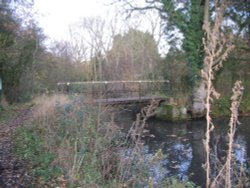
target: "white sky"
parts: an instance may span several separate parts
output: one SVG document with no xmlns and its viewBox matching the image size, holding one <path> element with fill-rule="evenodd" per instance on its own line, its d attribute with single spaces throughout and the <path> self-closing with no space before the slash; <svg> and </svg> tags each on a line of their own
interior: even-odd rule
<svg viewBox="0 0 250 188">
<path fill-rule="evenodd" d="M 76 22 L 79 18 L 84 17 L 94 17 L 100 15 L 104 15 L 112 8 L 103 4 L 108 2 L 108 0 L 102 0 L 104 1 L 96 0 L 35 0 L 35 9 L 38 13 L 38 18 L 39 24 L 44 30 L 45 34 L 52 38 L 58 39 L 62 39 L 68 31 L 69 25 L 74 22 Z"/>
<path fill-rule="evenodd" d="M 76 23 L 80 18 L 87 17 L 95 17 L 99 16 L 104 19 L 107 20 L 113 16 L 113 18 L 118 9 L 114 5 L 108 6 L 112 0 L 35 0 L 34 5 L 35 11 L 38 13 L 37 18 L 39 25 L 43 28 L 44 32 L 49 38 L 57 40 L 61 40 L 66 39 L 69 31 L 69 27 L 72 23 Z M 147 31 L 151 32 L 150 24 L 149 20 L 145 19 L 145 16 L 143 16 L 139 19 L 128 22 L 141 30 Z M 166 51 L 166 45 L 163 40 L 160 47 L 162 51 Z M 119 16 L 118 24 L 124 23 Z M 141 1 L 143 0 L 137 0 L 137 3 Z M 157 37 L 159 36 L 155 36 L 156 40 L 158 40 Z M 153 20 L 151 15 L 151 21 Z"/>
</svg>

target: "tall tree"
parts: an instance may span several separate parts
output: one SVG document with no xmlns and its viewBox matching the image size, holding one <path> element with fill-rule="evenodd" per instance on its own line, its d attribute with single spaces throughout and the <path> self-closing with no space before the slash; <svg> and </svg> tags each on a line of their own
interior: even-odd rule
<svg viewBox="0 0 250 188">
<path fill-rule="evenodd" d="M 103 62 L 104 54 L 106 54 L 111 45 L 113 36 L 112 29 L 113 31 L 112 25 L 112 21 L 107 21 L 99 17 L 88 17 L 81 19 L 70 27 L 70 46 L 75 48 L 73 49 L 74 53 L 74 56 L 79 58 L 83 61 L 91 61 L 93 73 L 93 80 L 102 80 L 103 75 Z"/>
<path fill-rule="evenodd" d="M 156 42 L 151 34 L 134 29 L 128 29 L 130 30 L 123 35 L 120 34 L 115 36 L 113 42 L 112 49 L 108 52 L 107 57 L 108 61 L 105 65 L 104 69 L 105 71 L 105 75 L 106 79 L 113 80 L 127 80 L 144 79 L 153 78 L 156 76 L 155 71 L 156 71 L 156 67 L 159 62 L 160 57 L 158 53 L 157 46 Z"/>
<path fill-rule="evenodd" d="M 147 11 L 153 9 L 158 10 L 165 24 L 165 34 L 170 42 L 177 39 L 173 36 L 183 35 L 183 43 L 182 47 L 185 52 L 189 70 L 189 83 L 192 87 L 193 93 L 191 109 L 194 116 L 203 116 L 205 111 L 204 98 L 206 94 L 205 91 L 205 86 L 202 82 L 201 77 L 201 69 L 203 68 L 204 52 L 203 42 L 204 32 L 203 28 L 204 20 L 209 19 L 213 21 L 211 11 L 214 11 L 214 3 L 206 0 L 191 0 L 187 1 L 179 0 L 145 0 L 145 5 L 137 4 L 131 0 L 121 0 L 123 3 L 130 16 L 135 11 Z M 241 33 L 249 33 L 249 0 L 242 0 L 240 4 L 237 0 L 228 7 L 223 16 L 227 16 L 227 19 L 233 21 L 237 24 Z"/>
<path fill-rule="evenodd" d="M 236 27 L 234 27 L 234 30 L 237 31 L 237 34 L 241 34 L 247 39 L 249 47 L 250 47 L 250 0 L 231 0 L 231 5 L 229 8 L 227 15 L 231 20 L 233 20 Z"/>
<path fill-rule="evenodd" d="M 193 86 L 199 77 L 199 71 L 202 67 L 203 57 L 203 47 L 202 40 L 204 33 L 202 29 L 204 17 L 204 10 L 205 0 L 196 0 L 184 1 L 184 3 L 176 3 L 176 1 L 163 0 L 163 10 L 167 15 L 167 27 L 165 28 L 165 32 L 170 32 L 168 31 L 176 27 L 177 27 L 184 36 L 183 43 L 183 48 L 186 53 L 187 60 L 188 60 L 190 76 L 190 82 Z"/>
<path fill-rule="evenodd" d="M 182 34 L 183 36 L 183 43 L 182 47 L 186 54 L 188 64 L 189 76 L 189 85 L 191 85 L 194 91 L 192 110 L 196 117 L 198 114 L 203 115 L 205 107 L 204 104 L 202 109 L 196 109 L 196 102 L 201 103 L 199 102 L 205 98 L 200 99 L 200 92 L 196 92 L 197 88 L 201 89 L 199 84 L 200 78 L 200 70 L 202 69 L 204 56 L 202 39 L 204 35 L 204 32 L 202 28 L 204 19 L 204 12 L 205 0 L 175 1 L 177 0 L 156 0 L 158 1 L 148 0 L 146 2 L 146 6 L 135 5 L 130 1 L 126 0 L 124 5 L 125 5 L 127 10 L 131 13 L 134 11 L 143 11 L 147 10 L 154 9 L 158 10 L 165 24 L 165 33 L 170 43 L 177 40 L 176 37 Z"/>
<path fill-rule="evenodd" d="M 26 6 L 26 1 L 1 1 L 0 8 L 0 64 L 0 68 L 1 76 L 3 80 L 3 90 L 6 97 L 10 102 L 15 102 L 21 94 L 19 89 L 21 76 L 29 69 L 29 71 L 33 71 L 33 66 L 35 59 L 36 54 L 41 43 L 39 42 L 41 35 L 39 37 L 40 31 L 33 22 L 28 22 L 31 24 L 24 24 L 23 19 L 18 15 L 17 5 Z"/>
<path fill-rule="evenodd" d="M 183 36 L 183 49 L 186 53 L 186 55 L 189 65 L 190 79 L 190 83 L 194 85 L 199 77 L 199 71 L 202 67 L 203 57 L 203 47 L 202 40 L 204 33 L 202 29 L 204 16 L 204 10 L 205 0 L 192 0 L 188 1 L 170 0 L 159 0 L 155 1 L 151 0 L 146 0 L 146 6 L 141 6 L 136 4 L 132 1 L 127 0 L 123 2 L 125 7 L 131 15 L 135 11 L 147 11 L 151 9 L 157 9 L 163 21 L 165 34 L 171 45 L 175 41 L 177 37 L 182 34 Z"/>
</svg>

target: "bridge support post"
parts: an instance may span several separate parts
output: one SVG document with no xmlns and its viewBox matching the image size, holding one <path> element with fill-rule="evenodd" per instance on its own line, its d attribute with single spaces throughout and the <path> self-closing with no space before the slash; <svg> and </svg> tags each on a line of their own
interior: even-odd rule
<svg viewBox="0 0 250 188">
<path fill-rule="evenodd" d="M 92 81 L 91 88 L 92 97 L 94 97 L 94 83 Z"/>
<path fill-rule="evenodd" d="M 104 90 L 105 94 L 104 94 L 106 102 L 108 101 L 108 84 L 106 80 L 105 82 L 105 92 Z"/>
<path fill-rule="evenodd" d="M 70 91 L 69 87 L 70 85 L 69 81 L 66 85 L 66 92 L 68 95 Z"/>
<path fill-rule="evenodd" d="M 139 101 L 141 101 L 141 81 L 139 81 Z"/>
<path fill-rule="evenodd" d="M 124 95 L 125 91 L 125 83 L 126 82 L 122 81 L 122 92 Z"/>
</svg>

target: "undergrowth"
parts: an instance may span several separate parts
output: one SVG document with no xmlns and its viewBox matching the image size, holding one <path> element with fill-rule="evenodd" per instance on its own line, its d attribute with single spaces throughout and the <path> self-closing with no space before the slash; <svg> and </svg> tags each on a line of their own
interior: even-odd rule
<svg viewBox="0 0 250 188">
<path fill-rule="evenodd" d="M 223 97 L 225 96 L 218 98 L 220 99 L 215 99 L 213 104 L 212 107 L 212 116 L 217 117 L 229 116 L 230 114 L 230 108 L 231 102 L 230 97 Z"/>
<path fill-rule="evenodd" d="M 20 108 L 22 108 L 23 105 L 10 105 L 3 107 L 0 105 L 0 124 L 6 124 L 8 122 L 12 119 L 13 119 L 13 117 L 17 116 L 18 113 Z"/>
<path fill-rule="evenodd" d="M 221 117 L 225 116 L 229 117 L 231 113 L 230 109 L 231 103 L 230 96 L 222 96 L 218 99 L 215 99 L 213 104 L 212 105 L 212 113 L 211 111 L 212 116 L 216 118 L 217 117 Z M 245 96 L 243 96 L 243 97 L 240 108 L 239 109 L 239 114 L 245 116 L 249 116 L 250 112 L 250 96 L 247 92 Z"/>
<path fill-rule="evenodd" d="M 34 109 L 33 120 L 25 126 L 17 130 L 14 137 L 15 149 L 16 154 L 29 163 L 29 174 L 32 178 L 29 187 L 105 187 L 109 188 L 142 187 L 195 187 L 192 183 L 179 181 L 175 178 L 167 178 L 162 182 L 154 182 L 149 170 L 150 163 L 156 163 L 164 156 L 161 151 L 157 152 L 150 161 L 144 159 L 142 153 L 144 132 L 146 134 L 145 127 L 147 118 L 154 114 L 154 110 L 158 101 L 152 103 L 141 111 L 138 115 L 129 132 L 127 133 L 122 132 L 120 127 L 114 122 L 114 118 L 108 109 L 84 103 L 84 99 L 77 97 L 68 98 L 62 95 L 47 97 L 40 97 L 35 100 L 36 106 Z"/>
<path fill-rule="evenodd" d="M 26 128 L 19 128 L 16 133 L 15 140 L 15 152 L 24 159 L 24 160 L 29 162 L 28 170 L 29 168 L 30 170 L 30 175 L 33 177 L 37 177 L 42 178 L 38 181 L 44 182 L 42 181 L 46 182 L 56 176 L 60 174 L 61 174 L 61 169 L 57 167 L 52 165 L 51 164 L 55 157 L 55 156 L 52 152 L 46 151 L 46 148 L 44 148 L 42 139 L 38 132 L 33 129 L 34 128 L 30 128 L 24 127 Z M 33 186 L 31 181 L 29 186 Z"/>
</svg>

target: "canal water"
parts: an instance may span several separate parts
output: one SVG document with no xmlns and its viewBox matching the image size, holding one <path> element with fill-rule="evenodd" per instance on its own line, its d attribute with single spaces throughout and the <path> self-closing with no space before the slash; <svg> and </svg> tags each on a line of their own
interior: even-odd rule
<svg viewBox="0 0 250 188">
<path fill-rule="evenodd" d="M 205 154 L 203 144 L 203 139 L 205 138 L 206 124 L 206 120 L 196 120 L 179 123 L 175 123 L 162 121 L 153 118 L 148 120 L 146 129 L 155 136 L 146 138 L 143 153 L 145 158 L 152 158 L 153 155 L 161 149 L 164 157 L 160 162 L 150 167 L 150 172 L 155 183 L 163 180 L 167 177 L 174 177 L 184 181 L 188 180 L 193 182 L 197 185 L 203 187 L 205 186 L 205 172 L 202 166 L 205 161 Z M 236 162 L 238 166 L 242 166 L 249 168 L 248 166 L 250 157 L 250 117 L 239 118 L 241 123 L 238 127 L 235 138 L 234 150 Z M 215 119 L 214 122 L 216 128 L 212 136 L 212 140 L 211 145 L 219 159 L 221 159 L 225 156 L 227 145 L 227 134 L 229 118 Z M 126 129 L 130 127 L 135 118 L 135 114 L 124 111 L 118 114 L 116 121 Z"/>
</svg>

